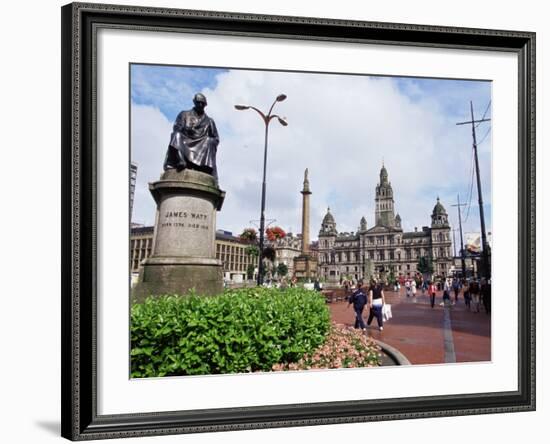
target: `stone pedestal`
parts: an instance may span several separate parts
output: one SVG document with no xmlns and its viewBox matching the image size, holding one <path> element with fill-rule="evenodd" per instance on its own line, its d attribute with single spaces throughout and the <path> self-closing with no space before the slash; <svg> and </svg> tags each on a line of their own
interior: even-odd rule
<svg viewBox="0 0 550 444">
<path fill-rule="evenodd" d="M 216 259 L 215 235 L 216 229 L 216 211 L 220 210 L 226 193 L 219 189 L 214 178 L 207 174 L 192 170 L 166 170 L 158 181 L 149 184 L 149 188 L 157 205 L 154 237 L 151 256 L 144 261 L 138 283 L 132 292 L 133 299 L 138 303 L 150 295 L 178 294 L 183 295 L 193 288 L 198 294 L 207 295 L 220 294 L 223 290 L 222 262 Z"/>
<path fill-rule="evenodd" d="M 294 273 L 296 278 L 307 281 L 311 281 L 317 278 L 317 263 L 316 259 L 311 256 L 307 254 L 302 254 L 294 258 Z"/>
</svg>

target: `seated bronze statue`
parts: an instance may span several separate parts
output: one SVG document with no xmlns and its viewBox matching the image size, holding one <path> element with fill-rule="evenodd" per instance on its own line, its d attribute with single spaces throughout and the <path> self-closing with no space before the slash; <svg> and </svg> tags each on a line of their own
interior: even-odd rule
<svg viewBox="0 0 550 444">
<path fill-rule="evenodd" d="M 206 97 L 200 93 L 196 93 L 193 99 L 194 106 L 191 110 L 179 112 L 174 124 L 164 164 L 164 170 L 173 169 L 181 171 L 187 168 L 204 172 L 211 175 L 217 180 L 216 155 L 219 138 L 215 122 L 204 112 L 207 102 Z"/>
</svg>

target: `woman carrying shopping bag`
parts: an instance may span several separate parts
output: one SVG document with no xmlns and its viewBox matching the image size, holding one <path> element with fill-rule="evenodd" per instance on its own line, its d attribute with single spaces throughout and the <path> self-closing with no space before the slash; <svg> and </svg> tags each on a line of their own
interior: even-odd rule
<svg viewBox="0 0 550 444">
<path fill-rule="evenodd" d="M 381 332 L 383 329 L 383 314 L 382 316 L 383 307 L 385 304 L 385 298 L 382 285 L 378 281 L 374 280 L 369 292 L 368 303 L 370 308 L 369 317 L 367 323 L 369 327 L 374 317 L 376 317 L 379 329 Z"/>
</svg>

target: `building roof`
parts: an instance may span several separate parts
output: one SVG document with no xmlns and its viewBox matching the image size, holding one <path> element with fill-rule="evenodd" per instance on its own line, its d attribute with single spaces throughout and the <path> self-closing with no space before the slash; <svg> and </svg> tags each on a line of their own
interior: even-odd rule
<svg viewBox="0 0 550 444">
<path fill-rule="evenodd" d="M 132 227 L 131 230 L 131 235 L 137 235 L 152 234 L 154 231 L 154 226 L 142 226 L 138 227 Z"/>
<path fill-rule="evenodd" d="M 248 242 L 242 240 L 240 237 L 234 236 L 230 233 L 221 231 L 222 230 L 217 230 L 215 236 L 216 240 L 221 240 L 233 242 L 243 243 L 247 243 Z"/>
<path fill-rule="evenodd" d="M 366 233 L 370 234 L 381 233 L 401 233 L 402 229 L 398 227 L 391 227 L 380 225 L 376 225 L 367 230 Z"/>
<path fill-rule="evenodd" d="M 336 237 L 335 242 L 342 242 L 347 241 L 358 240 L 359 238 L 359 236 L 357 234 L 353 233 L 341 233 Z"/>
<path fill-rule="evenodd" d="M 410 238 L 423 237 L 427 237 L 431 235 L 428 232 L 424 231 L 416 231 L 414 232 L 404 232 L 403 234 L 403 238 Z"/>
</svg>

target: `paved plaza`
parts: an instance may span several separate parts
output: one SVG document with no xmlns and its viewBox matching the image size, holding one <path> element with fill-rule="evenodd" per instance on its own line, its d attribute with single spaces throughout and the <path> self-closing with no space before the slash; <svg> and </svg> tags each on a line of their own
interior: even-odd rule
<svg viewBox="0 0 550 444">
<path fill-rule="evenodd" d="M 385 323 L 383 331 L 379 331 L 375 318 L 367 331 L 368 335 L 398 349 L 413 364 L 424 364 L 491 361 L 491 316 L 487 315 L 482 305 L 479 313 L 469 311 L 465 305 L 462 293 L 460 293 L 458 304 L 446 307 L 442 305 L 442 292 L 437 292 L 435 306 L 431 308 L 428 296 L 422 296 L 419 290 L 416 299 L 406 297 L 403 287 L 399 292 L 385 291 L 386 303 L 391 304 L 393 318 Z M 353 326 L 355 319 L 354 309 L 344 301 L 329 303 L 333 321 L 343 324 Z M 363 318 L 367 321 L 369 312 L 365 309 Z"/>
</svg>

